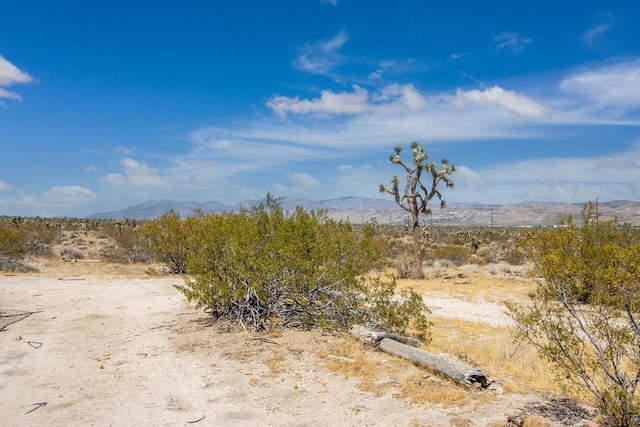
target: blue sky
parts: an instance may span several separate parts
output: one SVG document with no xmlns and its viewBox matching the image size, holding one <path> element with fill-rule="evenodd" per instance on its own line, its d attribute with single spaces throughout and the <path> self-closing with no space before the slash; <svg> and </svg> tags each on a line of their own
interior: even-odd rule
<svg viewBox="0 0 640 427">
<path fill-rule="evenodd" d="M 374 0 L 206 1 L 142 1 L 0 0 L 0 215 L 78 216 L 119 209 L 151 199 L 235 202 L 264 197 L 265 193 L 318 200 L 346 196 L 383 197 L 376 188 L 403 171 L 387 162 L 394 146 L 420 142 L 435 162 L 445 158 L 459 167 L 453 178 L 456 187 L 443 191 L 447 202 L 515 203 L 525 201 L 585 202 L 591 200 L 640 199 L 640 3 L 636 1 L 378 1 Z"/>
</svg>

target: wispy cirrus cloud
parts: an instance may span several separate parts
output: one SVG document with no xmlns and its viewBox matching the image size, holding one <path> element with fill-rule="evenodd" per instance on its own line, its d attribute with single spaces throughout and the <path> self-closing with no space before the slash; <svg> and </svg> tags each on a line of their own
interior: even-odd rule
<svg viewBox="0 0 640 427">
<path fill-rule="evenodd" d="M 570 202 L 580 202 L 594 199 L 605 194 L 613 200 L 635 200 L 640 189 L 640 144 L 635 144 L 627 151 L 596 157 L 540 158 L 490 165 L 481 169 L 472 169 L 459 165 L 455 178 L 457 189 L 451 194 L 455 200 L 480 201 L 491 203 L 520 202 L 524 200 Z"/>
<path fill-rule="evenodd" d="M 7 60 L 4 56 L 0 55 L 0 104 L 4 106 L 4 103 L 1 99 L 8 99 L 21 100 L 22 98 L 18 93 L 10 91 L 4 88 L 17 84 L 25 84 L 35 82 L 34 78 L 26 72 L 21 70 L 13 64 Z"/>
<path fill-rule="evenodd" d="M 590 46 L 594 46 L 598 44 L 608 31 L 613 27 L 614 23 L 613 17 L 609 14 L 602 14 L 601 17 L 604 22 L 600 22 L 592 27 L 583 34 L 581 38 L 586 44 Z"/>
<path fill-rule="evenodd" d="M 0 191 L 10 191 L 14 189 L 14 187 L 8 184 L 1 180 L 0 181 Z"/>
<path fill-rule="evenodd" d="M 348 34 L 344 31 L 340 31 L 333 37 L 327 40 L 314 43 L 307 43 L 304 47 L 300 49 L 300 53 L 294 62 L 294 66 L 299 70 L 315 74 L 329 74 L 339 64 L 340 60 L 339 50 L 349 39 Z"/>
<path fill-rule="evenodd" d="M 529 38 L 521 38 L 517 33 L 511 32 L 504 32 L 494 37 L 495 47 L 497 50 L 504 51 L 512 53 L 518 53 L 522 52 L 525 46 L 533 42 L 533 39 Z"/>
<path fill-rule="evenodd" d="M 369 74 L 368 77 L 369 80 L 376 80 L 381 79 L 386 71 L 395 65 L 395 61 L 388 60 L 379 62 L 378 67 L 377 69 Z"/>
<path fill-rule="evenodd" d="M 589 45 L 593 45 L 610 29 L 611 25 L 609 24 L 597 24 L 582 35 L 582 39 Z"/>
<path fill-rule="evenodd" d="M 603 66 L 577 72 L 565 78 L 560 85 L 560 89 L 568 94 L 576 96 L 583 100 L 587 100 L 593 108 L 611 107 L 628 109 L 634 107 L 640 107 L 640 60 L 633 60 Z"/>
</svg>

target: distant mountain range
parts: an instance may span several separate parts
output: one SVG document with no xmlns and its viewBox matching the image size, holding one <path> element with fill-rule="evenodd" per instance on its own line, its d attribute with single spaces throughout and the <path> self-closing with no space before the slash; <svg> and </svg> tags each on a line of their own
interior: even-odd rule
<svg viewBox="0 0 640 427">
<path fill-rule="evenodd" d="M 444 209 L 440 209 L 438 204 L 434 203 L 432 217 L 423 217 L 424 223 L 431 222 L 435 225 L 526 226 L 540 226 L 557 224 L 560 218 L 570 215 L 579 216 L 584 204 L 572 204 L 525 201 L 517 204 L 499 205 L 468 203 L 450 204 Z M 308 210 L 326 210 L 329 217 L 354 223 L 361 223 L 375 218 L 380 224 L 407 224 L 408 213 L 403 210 L 391 199 L 347 197 L 317 201 L 284 197 L 279 200 L 284 211 L 294 211 L 298 206 Z M 265 200 L 249 200 L 233 205 L 228 205 L 214 201 L 201 203 L 188 201 L 160 200 L 151 200 L 117 211 L 96 213 L 87 217 L 97 219 L 116 219 L 127 218 L 143 220 L 156 218 L 166 212 L 173 210 L 183 217 L 193 216 L 197 211 L 208 213 L 237 212 L 243 208 L 249 209 Z M 640 226 L 640 202 L 632 201 L 599 202 L 599 212 L 603 220 L 617 217 L 620 221 Z"/>
</svg>

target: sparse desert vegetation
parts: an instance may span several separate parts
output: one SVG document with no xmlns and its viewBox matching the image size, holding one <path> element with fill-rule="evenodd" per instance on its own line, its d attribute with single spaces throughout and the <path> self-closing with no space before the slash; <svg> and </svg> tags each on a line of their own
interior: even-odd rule
<svg viewBox="0 0 640 427">
<path fill-rule="evenodd" d="M 264 207 L 227 217 L 215 214 L 182 219 L 171 213 L 150 221 L 22 218 L 0 217 L 0 267 L 6 276 L 37 274 L 67 279 L 89 277 L 159 280 L 178 286 L 189 298 L 178 309 L 198 319 L 197 323 L 171 322 L 181 353 L 198 351 L 253 367 L 262 364 L 267 374 L 253 373 L 245 384 L 258 392 L 290 379 L 290 392 L 329 394 L 334 376 L 309 382 L 308 374 L 297 368 L 305 357 L 319 361 L 321 368 L 355 384 L 357 388 L 380 399 L 390 396 L 418 411 L 397 414 L 398 425 L 582 425 L 590 419 L 613 425 L 628 426 L 637 424 L 637 397 L 634 389 L 626 388 L 627 418 L 621 419 L 586 389 L 566 387 L 566 374 L 525 340 L 516 340 L 514 322 L 507 314 L 507 303 L 512 307 L 532 307 L 530 296 L 540 292 L 541 275 L 522 242 L 534 242 L 534 236 L 546 236 L 565 229 L 524 229 L 516 227 L 433 226 L 423 230 L 424 279 L 411 279 L 414 237 L 403 227 L 376 224 L 350 225 L 326 220 L 321 213 L 299 212 L 288 217 Z M 374 351 L 342 332 L 356 320 L 409 334 L 430 336 L 423 349 L 480 367 L 503 382 L 504 395 L 464 388 L 398 358 Z M 617 227 L 628 248 L 626 265 L 637 265 L 638 249 L 637 228 Z M 639 356 L 631 345 L 625 351 L 619 370 L 633 373 Z M 340 285 L 346 286 L 343 302 L 330 293 Z M 385 292 L 367 294 L 364 287 L 378 283 Z M 625 280 L 637 287 L 637 270 L 629 270 Z M 427 408 L 442 415 L 422 418 L 415 414 Z M 328 311 L 331 304 L 351 308 L 349 315 L 338 311 Z M 368 411 L 364 406 L 354 405 L 350 417 Z M 630 303 L 627 311 L 633 320 L 638 308 Z M 621 394 L 606 394 L 607 403 L 621 398 Z M 618 302 L 632 301 L 629 293 L 622 293 Z M 363 319 L 367 307 L 379 314 Z M 309 291 L 319 292 L 322 297 L 308 298 Z M 224 350 L 213 350 L 217 343 L 225 342 Z M 301 251 L 313 252 L 306 263 Z M 408 300 L 392 297 L 404 293 Z M 195 310 L 196 306 L 206 309 L 208 314 Z M 613 278 L 611 270 L 602 280 Z M 2 311 L 17 309 L 1 305 Z M 228 301 L 233 310 L 219 302 Z M 603 409 L 599 417 L 593 408 Z M 424 302 L 431 312 L 422 311 Z M 104 371 L 108 358 L 101 361 Z"/>
</svg>

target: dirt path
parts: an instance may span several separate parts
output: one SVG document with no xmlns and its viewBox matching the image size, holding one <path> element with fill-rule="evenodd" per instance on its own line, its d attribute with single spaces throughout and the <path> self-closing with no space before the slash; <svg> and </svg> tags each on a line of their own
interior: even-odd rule
<svg viewBox="0 0 640 427">
<path fill-rule="evenodd" d="M 318 425 L 365 426 L 419 425 L 440 426 L 458 425 L 483 426 L 503 422 L 531 397 L 504 395 L 481 408 L 449 408 L 412 406 L 388 393 L 377 396 L 356 387 L 356 382 L 328 369 L 325 355 L 338 338 L 317 333 L 287 332 L 277 338 L 278 345 L 252 339 L 243 333 L 218 334 L 207 322 L 207 316 L 185 304 L 182 296 L 171 286 L 180 279 L 170 278 L 125 279 L 78 276 L 63 279 L 41 275 L 0 276 L 0 310 L 21 310 L 35 313 L 0 332 L 0 401 L 2 405 L 1 424 L 5 426 L 66 426 L 70 425 L 121 426 L 126 425 L 195 426 L 314 426 Z M 444 300 L 430 302 L 436 312 L 449 313 Z M 457 313 L 472 313 L 458 304 L 452 309 Z"/>
<path fill-rule="evenodd" d="M 430 309 L 433 316 L 463 320 L 489 324 L 488 325 L 505 327 L 513 324 L 511 319 L 505 313 L 506 307 L 498 304 L 480 300 L 473 302 L 465 301 L 452 297 L 436 297 L 431 296 L 422 298 Z"/>
</svg>

